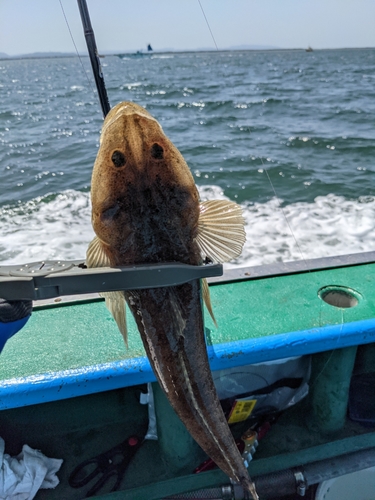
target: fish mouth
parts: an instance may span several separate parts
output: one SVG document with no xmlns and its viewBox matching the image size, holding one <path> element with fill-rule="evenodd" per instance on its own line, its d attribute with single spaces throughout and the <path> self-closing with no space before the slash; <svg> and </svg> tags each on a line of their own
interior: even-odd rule
<svg viewBox="0 0 375 500">
<path fill-rule="evenodd" d="M 125 297 L 137 323 L 145 349 L 156 376 L 171 405 L 194 439 L 201 447 L 230 478 L 237 482 L 249 481 L 248 474 L 227 423 L 218 398 L 210 370 L 205 341 L 199 279 L 179 286 L 125 292 Z"/>
</svg>

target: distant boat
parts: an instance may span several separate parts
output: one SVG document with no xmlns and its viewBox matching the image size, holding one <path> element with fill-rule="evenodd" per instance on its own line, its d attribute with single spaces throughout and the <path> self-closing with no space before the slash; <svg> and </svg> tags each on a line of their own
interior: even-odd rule
<svg viewBox="0 0 375 500">
<path fill-rule="evenodd" d="M 153 50 L 151 44 L 148 44 L 147 47 L 147 52 L 143 52 L 143 50 L 138 50 L 134 53 L 128 53 L 114 54 L 117 56 L 121 58 L 136 57 L 149 56 L 152 51 L 153 53 Z"/>
<path fill-rule="evenodd" d="M 311 46 L 308 46 L 307 50 L 306 48 L 306 52 L 313 52 L 313 50 Z"/>
</svg>

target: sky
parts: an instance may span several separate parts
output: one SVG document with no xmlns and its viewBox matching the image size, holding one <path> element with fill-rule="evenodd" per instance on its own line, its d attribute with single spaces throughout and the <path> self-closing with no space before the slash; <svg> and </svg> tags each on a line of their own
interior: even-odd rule
<svg viewBox="0 0 375 500">
<path fill-rule="evenodd" d="M 155 50 L 193 50 L 203 48 L 213 48 L 225 49 L 241 45 L 268 46 L 283 48 L 305 48 L 310 45 L 315 49 L 353 47 L 375 47 L 375 0 L 200 0 L 214 37 L 214 42 L 198 0 L 87 0 L 89 10 L 99 52 L 125 52 L 145 49 L 149 42 Z M 0 53 L 15 55 L 37 52 L 76 52 L 64 17 L 59 0 L 0 0 Z M 61 0 L 78 52 L 85 53 L 86 47 L 76 0 Z"/>
</svg>

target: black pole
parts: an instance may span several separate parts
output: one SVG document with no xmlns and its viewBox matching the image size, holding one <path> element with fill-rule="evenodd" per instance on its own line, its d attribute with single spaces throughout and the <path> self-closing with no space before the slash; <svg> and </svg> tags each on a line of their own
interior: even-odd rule
<svg viewBox="0 0 375 500">
<path fill-rule="evenodd" d="M 99 59 L 95 38 L 91 23 L 86 1 L 87 0 L 77 0 L 79 8 L 86 41 L 91 63 L 96 85 L 103 114 L 104 119 L 110 110 L 110 106 L 105 86 L 102 70 Z"/>
</svg>

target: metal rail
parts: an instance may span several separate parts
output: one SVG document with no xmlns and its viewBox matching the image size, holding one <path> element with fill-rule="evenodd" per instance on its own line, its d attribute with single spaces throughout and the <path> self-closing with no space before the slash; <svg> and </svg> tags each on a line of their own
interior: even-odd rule
<svg viewBox="0 0 375 500">
<path fill-rule="evenodd" d="M 141 265 L 115 268 L 85 268 L 83 261 L 44 261 L 16 266 L 0 266 L 0 297 L 9 300 L 38 300 L 70 295 L 104 292 L 110 291 L 151 288 L 179 285 L 197 279 L 223 275 L 223 268 L 221 264 L 212 264 L 197 266 L 175 263 Z"/>
<path fill-rule="evenodd" d="M 160 287 L 177 285 L 197 279 L 209 278 L 210 284 L 259 279 L 295 274 L 375 263 L 375 251 L 340 256 L 257 266 L 226 270 L 224 274 L 222 264 L 210 264 L 202 266 L 194 266 L 178 263 L 154 264 L 112 268 L 85 268 L 84 261 L 43 261 L 23 265 L 5 266 L 0 266 L 0 297 L 10 300 L 41 300 L 64 296 L 90 294 L 110 291 Z"/>
<path fill-rule="evenodd" d="M 211 283 L 222 282 L 227 282 L 253 279 L 263 279 L 269 277 L 274 277 L 293 274 L 299 274 L 322 270 L 340 268 L 375 263 L 375 252 L 364 252 L 360 253 L 304 260 L 299 260 L 287 262 L 279 262 L 257 266 L 236 268 L 225 270 L 224 276 L 220 278 L 213 278 L 208 281 Z"/>
</svg>

